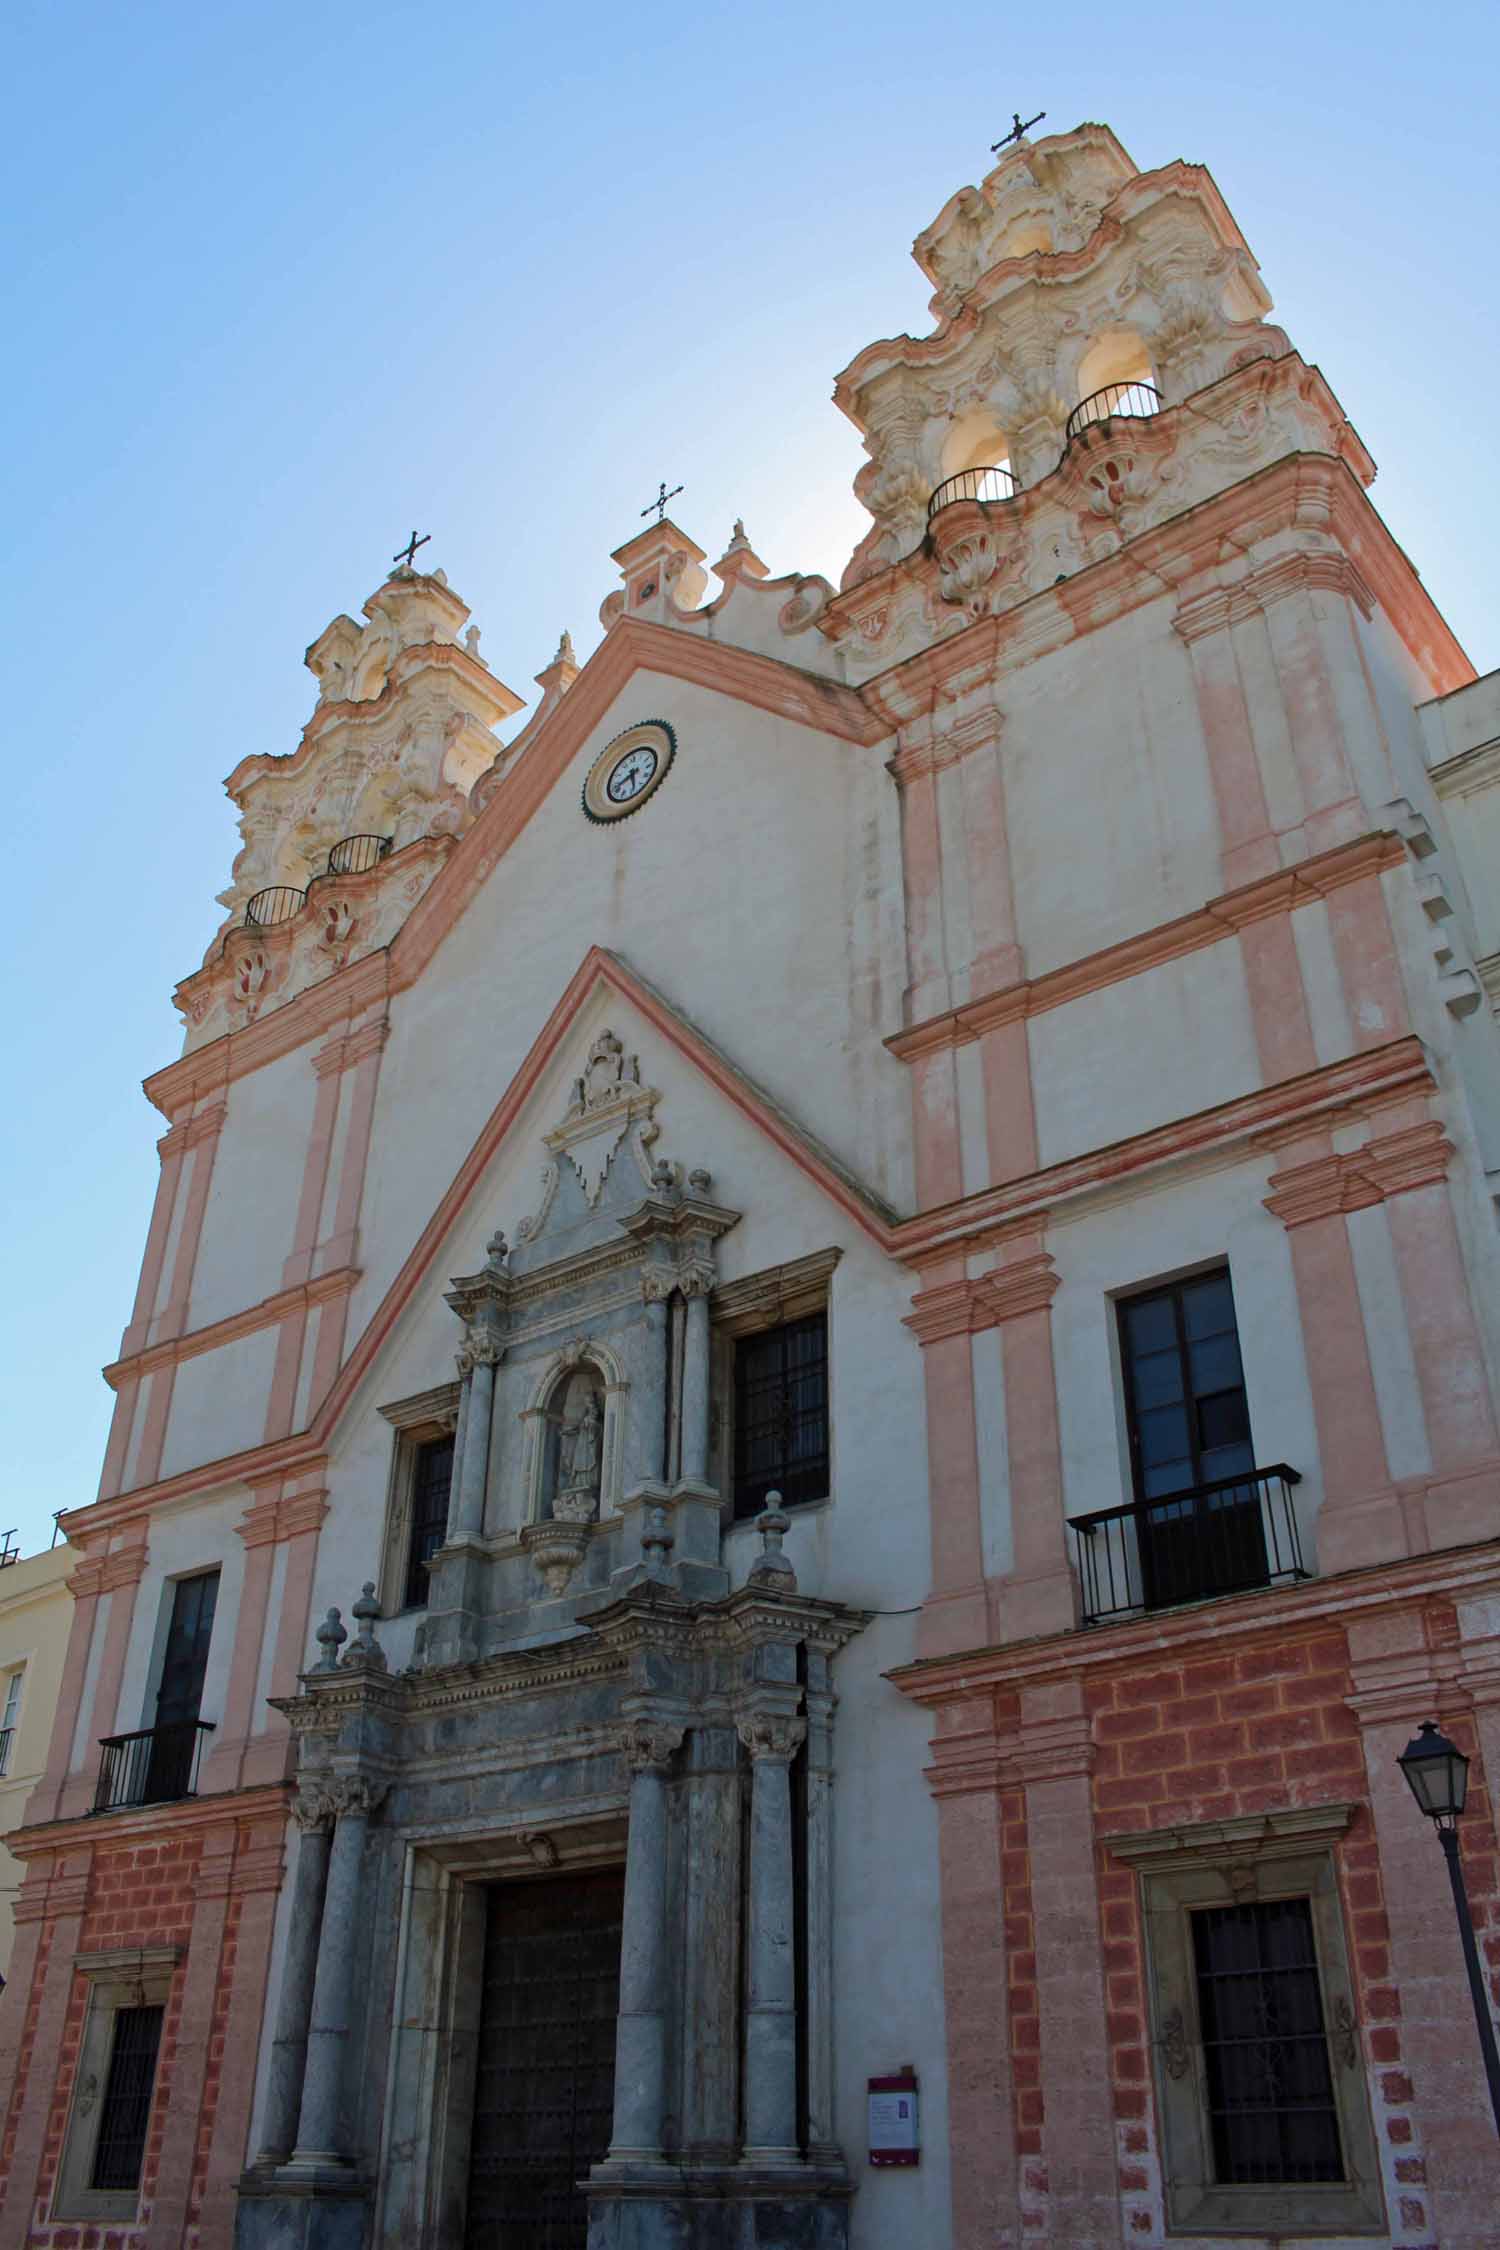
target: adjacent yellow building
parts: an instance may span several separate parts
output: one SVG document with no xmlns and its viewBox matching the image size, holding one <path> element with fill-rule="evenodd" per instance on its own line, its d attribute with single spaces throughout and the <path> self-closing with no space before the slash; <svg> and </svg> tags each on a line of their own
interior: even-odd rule
<svg viewBox="0 0 1500 2250">
<path fill-rule="evenodd" d="M 0 1838 L 22 1825 L 29 1797 L 45 1766 L 50 1731 L 60 1689 L 73 1607 L 68 1581 L 78 1555 L 61 1541 L 51 1550 L 16 1560 L 0 1570 Z M 9 1976 L 15 1896 L 23 1871 L 0 1841 L 0 1975 Z"/>
</svg>

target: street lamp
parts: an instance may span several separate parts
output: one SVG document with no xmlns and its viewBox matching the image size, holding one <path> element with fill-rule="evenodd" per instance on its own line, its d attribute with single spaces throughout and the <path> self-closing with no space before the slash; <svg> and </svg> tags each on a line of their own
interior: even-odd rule
<svg viewBox="0 0 1500 2250">
<path fill-rule="evenodd" d="M 1435 1823 L 1446 1859 L 1496 2128 L 1500 2133 L 1500 2059 L 1477 1949 L 1458 1847 L 1457 1820 L 1465 1808 L 1469 1759 L 1430 1722 L 1422 1722 L 1418 1733 L 1397 1760 L 1422 1812 Z"/>
</svg>

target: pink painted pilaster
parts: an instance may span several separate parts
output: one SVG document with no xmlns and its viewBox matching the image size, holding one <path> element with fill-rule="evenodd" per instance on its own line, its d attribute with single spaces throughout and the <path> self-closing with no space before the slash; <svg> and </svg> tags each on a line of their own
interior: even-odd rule
<svg viewBox="0 0 1500 2250">
<path fill-rule="evenodd" d="M 220 2080 L 208 2159 L 201 2224 L 203 2243 L 230 2242 L 233 2233 L 237 2178 L 249 2159 L 248 2140 L 261 2031 L 264 2022 L 277 1897 L 283 1872 L 284 1818 L 259 1823 L 241 1841 L 231 1888 L 240 1901 Z"/>
<path fill-rule="evenodd" d="M 930 1210 L 958 1200 L 964 1192 L 956 1059 L 956 1050 L 945 1040 L 931 1045 L 910 1059 L 913 1114 L 915 1188 L 918 1210 Z"/>
<path fill-rule="evenodd" d="M 147 1554 L 146 1527 L 131 1526 L 128 1543 L 102 1557 L 98 1590 L 111 1596 L 92 1710 L 92 1740 L 85 1769 L 70 1776 L 61 1794 L 59 1815 L 66 1818 L 89 1810 L 97 1777 L 97 1757 L 94 1746 L 98 1739 L 132 1728 L 117 1726 L 118 1710 L 135 1607 L 136 1591 L 144 1572 Z"/>
<path fill-rule="evenodd" d="M 1324 1495 L 1317 1528 L 1318 1557 L 1324 1572 L 1402 1556 L 1409 1552 L 1409 1533 L 1387 1462 L 1345 1210 L 1378 1199 L 1374 1189 L 1354 1195 L 1345 1169 L 1324 1135 L 1312 1134 L 1281 1149 L 1282 1165 L 1272 1177 L 1266 1206 L 1287 1228 L 1308 1375 L 1318 1436 Z"/>
<path fill-rule="evenodd" d="M 136 1417 L 141 1421 L 141 1436 L 133 1471 L 127 1470 L 130 1489 L 152 1483 L 160 1476 L 176 1374 L 176 1363 L 172 1362 L 158 1367 L 147 1376 L 141 1387 L 143 1398 Z"/>
<path fill-rule="evenodd" d="M 969 996 L 975 998 L 1018 982 L 1025 970 L 1017 933 L 1003 771 L 999 741 L 999 714 L 986 714 L 966 750 L 960 770 L 969 912 L 973 952 L 969 978 Z"/>
<path fill-rule="evenodd" d="M 1452 1149 L 1438 1121 L 1430 1119 L 1372 1140 L 1356 1157 L 1362 1172 L 1383 1189 L 1435 1475 L 1426 1497 L 1429 1537 L 1436 1548 L 1494 1537 L 1500 1493 L 1500 1440 L 1483 1348 L 1474 1313 L 1447 1180 Z"/>
<path fill-rule="evenodd" d="M 39 2010 L 25 2082 L 16 2090 L 21 2105 L 9 2174 L 0 2186 L 4 2200 L 0 2239 L 9 2247 L 33 2240 L 29 2230 L 57 2087 L 68 2007 L 75 1977 L 74 1960 L 78 1951 L 93 1854 L 87 1849 L 69 1852 L 56 1861 L 43 1908 L 50 1922 Z"/>
<path fill-rule="evenodd" d="M 312 1067 L 318 1082 L 312 1124 L 305 1154 L 292 1247 L 283 1268 L 282 1286 L 288 1288 L 304 1283 L 311 1275 L 338 1112 L 342 1077 L 347 1061 L 348 1040 L 342 1034 L 326 1043 L 313 1058 Z"/>
<path fill-rule="evenodd" d="M 222 1723 L 204 1764 L 202 1787 L 206 1791 L 235 1789 L 240 1783 L 245 1751 L 252 1730 L 255 1685 L 259 1674 L 277 1536 L 279 1485 L 259 1495 L 237 1527 L 246 1551 Z"/>
<path fill-rule="evenodd" d="M 1304 800 L 1304 830 L 1310 851 L 1317 853 L 1355 838 L 1366 826 L 1345 744 L 1343 727 L 1318 620 L 1305 586 L 1289 573 L 1286 592 L 1267 587 L 1264 594 L 1266 623 Z"/>
<path fill-rule="evenodd" d="M 1270 1085 L 1315 1069 L 1317 1062 L 1301 967 L 1289 914 L 1280 912 L 1245 918 L 1238 926 L 1252 1020 L 1263 1082 Z"/>
<path fill-rule="evenodd" d="M 46 1910 L 46 1892 L 52 1863 L 46 1856 L 28 1862 L 13 1907 L 13 1938 L 6 1970 L 8 1999 L 0 2008 L 0 2144 L 3 2141 L 18 2090 L 17 2070 L 32 1989 L 41 1952 Z M 0 2210 L 4 2207 L 5 2182 L 0 2178 Z"/>
<path fill-rule="evenodd" d="M 1444 1708 L 1418 1609 L 1351 1613 L 1347 1624 L 1352 1686 L 1348 1700 L 1359 1721 L 1389 1931 L 1391 1987 L 1399 2002 L 1403 2061 L 1421 2111 L 1431 2239 L 1443 2244 L 1483 2244 L 1494 2240 L 1495 2129 L 1476 2048 L 1465 1970 L 1436 1838 L 1415 1804 L 1396 1760 L 1422 1718 L 1433 1717 L 1452 1733 L 1456 1714 Z"/>
<path fill-rule="evenodd" d="M 1342 884 L 1327 893 L 1329 927 L 1355 1047 L 1360 1050 L 1387 1043 L 1411 1030 L 1410 1017 L 1382 885 L 1378 873 L 1372 872 L 1351 883 Z"/>
<path fill-rule="evenodd" d="M 993 1771 L 966 1779 L 946 1778 L 940 1766 L 932 1775 L 938 1810 L 943 1970 L 952 2190 L 953 2250 L 990 2250 L 995 2242 L 1012 2239 L 1017 2222 L 1017 2167 L 1007 1951 L 1005 1943 L 1001 1800 Z M 988 1697 L 971 1705 L 943 1706 L 938 1715 L 939 1734 L 967 1733 L 992 1754 L 994 1733 Z"/>
<path fill-rule="evenodd" d="M 922 1346 L 926 1396 L 932 1584 L 919 1624 L 919 1649 L 924 1656 L 945 1653 L 988 1641 L 986 1596 L 984 1586 L 977 1441 L 971 1341 L 972 1285 L 963 1277 L 961 1260 L 928 1272 L 907 1321 Z"/>
<path fill-rule="evenodd" d="M 194 2159 L 198 2142 L 228 1904 L 236 1832 L 231 1822 L 206 1831 L 194 1877 L 194 1908 L 186 1960 L 176 1971 L 182 1982 L 172 2055 L 162 2067 L 161 2145 L 143 2250 L 178 2250 L 185 2237 Z"/>
<path fill-rule="evenodd" d="M 987 1148 L 991 1185 L 1026 1177 L 1038 1167 L 1038 1142 L 1027 1023 L 1023 1014 L 1016 1012 L 987 1026 L 980 1034 L 979 1042 L 985 1105 Z"/>
<path fill-rule="evenodd" d="M 280 1322 L 262 1432 L 263 1441 L 269 1443 L 290 1434 L 294 1424 L 297 1392 L 308 1322 L 307 1306 L 303 1302 Z"/>
<path fill-rule="evenodd" d="M 74 1605 L 59 1695 L 51 1731 L 47 1767 L 28 1804 L 27 1819 L 33 1823 L 55 1819 L 71 1765 L 72 1748 L 97 1620 L 103 1567 L 102 1552 L 85 1555 L 68 1580 Z"/>
<path fill-rule="evenodd" d="M 950 999 L 944 928 L 942 855 L 937 796 L 937 780 L 929 740 L 913 738 L 889 764 L 900 790 L 902 856 L 908 952 L 908 1021 L 920 1021 L 946 1007 Z"/>
<path fill-rule="evenodd" d="M 1054 2241 L 1102 2250 L 1122 2241 L 1107 2012 L 1091 1798 L 1092 1745 L 1081 1678 L 1023 1687 L 1017 1759 L 1024 1776 L 1040 2019 L 1044 2155 Z"/>
<path fill-rule="evenodd" d="M 326 1493 L 320 1486 L 285 1496 L 278 1506 L 278 1531 L 288 1550 L 270 1684 L 270 1696 L 281 1699 L 296 1693 L 299 1677 L 314 1659 L 309 1643 L 311 1598 L 320 1527 L 327 1513 Z M 266 1731 L 250 1735 L 243 1757 L 242 1785 L 248 1787 L 284 1779 L 288 1770 L 290 1742 L 286 1721 L 279 1712 L 270 1712 Z"/>
<path fill-rule="evenodd" d="M 182 1223 L 178 1234 L 167 1303 L 154 1325 L 153 1341 L 180 1335 L 188 1328 L 192 1281 L 207 1206 L 217 1146 L 228 1109 L 222 1100 L 197 1113 L 185 1126 L 185 1147 L 191 1154 L 191 1170 L 188 1178 Z M 145 1476 L 155 1476 L 154 1467 Z"/>
<path fill-rule="evenodd" d="M 114 1404 L 98 1495 L 101 1500 L 115 1497 L 123 1490 L 142 1387 L 139 1381 L 122 1379 Z"/>
<path fill-rule="evenodd" d="M 149 1230 L 131 1318 L 122 1338 L 120 1356 L 125 1357 L 143 1348 L 147 1341 L 156 1303 L 184 1160 L 189 1143 L 188 1123 L 181 1119 L 157 1143 L 160 1160 L 160 1170 Z"/>
<path fill-rule="evenodd" d="M 332 1234 L 319 1245 L 315 1270 L 325 1272 L 355 1263 L 357 1232 L 376 1098 L 381 1057 L 388 1030 L 387 1020 L 382 1016 L 350 1034 L 345 1044 L 347 1061 L 354 1071 Z"/>
<path fill-rule="evenodd" d="M 1014 1566 L 995 1588 L 1000 1638 L 1015 1639 L 1070 1629 L 1077 1623 L 1076 1594 L 1067 1552 L 1059 1422 L 1050 1307 L 1060 1283 L 1039 1226 L 1024 1226 L 1002 1244 L 1000 1265 L 975 1284 L 986 1320 L 1001 1326 L 1007 1455 Z"/>
<path fill-rule="evenodd" d="M 1245 693 L 1228 624 L 1228 597 L 1216 589 L 1181 603 L 1174 624 L 1188 646 L 1201 725 L 1220 828 L 1223 887 L 1230 889 L 1274 872 L 1279 864 Z"/>
</svg>

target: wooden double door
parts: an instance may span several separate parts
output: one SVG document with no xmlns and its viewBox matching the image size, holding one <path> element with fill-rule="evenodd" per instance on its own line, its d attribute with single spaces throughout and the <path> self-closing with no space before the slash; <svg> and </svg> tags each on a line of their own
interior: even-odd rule
<svg viewBox="0 0 1500 2250">
<path fill-rule="evenodd" d="M 466 2250 L 586 2250 L 587 2206 L 576 2185 L 606 2152 L 611 2137 L 624 1880 L 623 1868 L 496 1886 L 489 1893 L 466 2229 Z"/>
</svg>

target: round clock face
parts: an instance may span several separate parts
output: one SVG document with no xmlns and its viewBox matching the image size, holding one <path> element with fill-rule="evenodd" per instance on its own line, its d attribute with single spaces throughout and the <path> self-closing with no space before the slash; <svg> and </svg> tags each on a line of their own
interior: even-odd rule
<svg viewBox="0 0 1500 2250">
<path fill-rule="evenodd" d="M 675 757 L 675 733 L 665 721 L 653 720 L 637 724 L 612 740 L 595 760 L 583 785 L 582 804 L 587 817 L 597 824 L 624 818 L 640 809 L 662 783 Z"/>
</svg>

